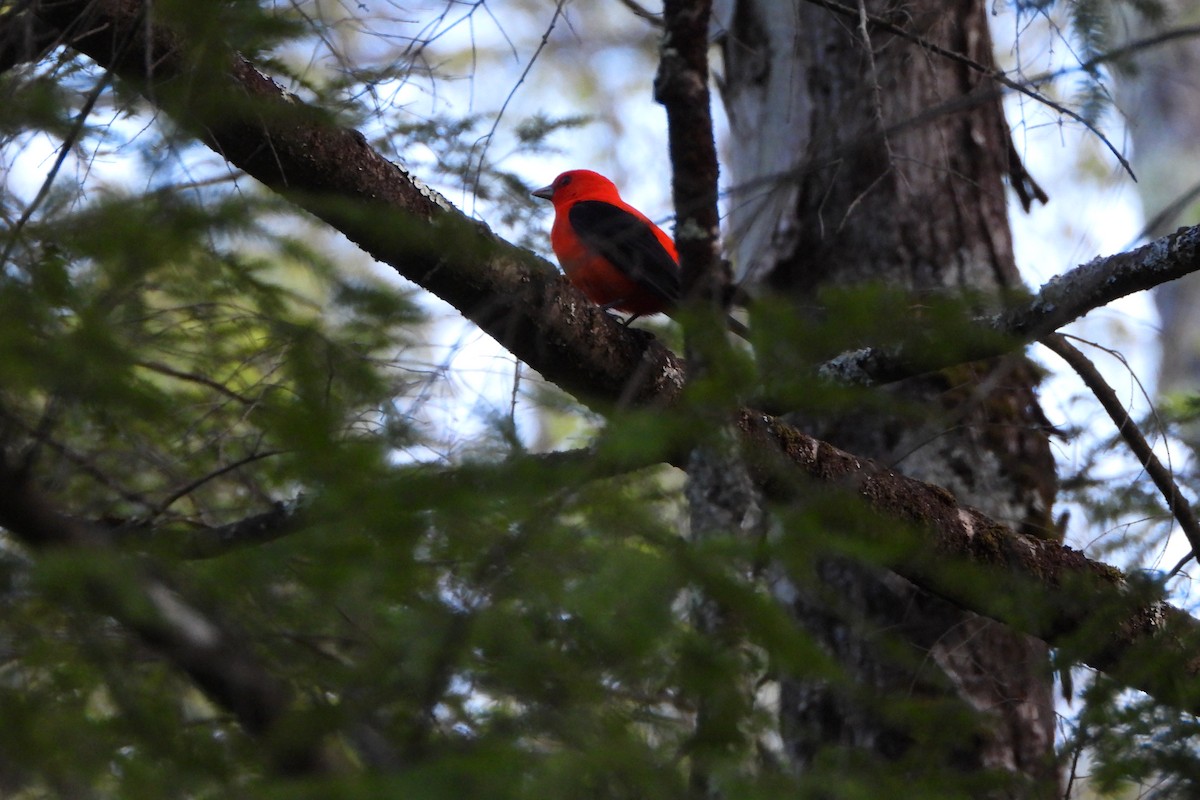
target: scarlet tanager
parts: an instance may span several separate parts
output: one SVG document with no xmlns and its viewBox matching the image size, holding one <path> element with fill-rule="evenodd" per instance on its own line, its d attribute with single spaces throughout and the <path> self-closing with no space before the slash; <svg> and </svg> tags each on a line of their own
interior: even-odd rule
<svg viewBox="0 0 1200 800">
<path fill-rule="evenodd" d="M 681 295 L 681 279 L 677 253 L 673 240 L 641 212 L 624 202 L 612 181 L 591 170 L 571 170 L 561 174 L 549 185 L 531 192 L 534 196 L 552 201 L 556 216 L 551 231 L 551 245 L 569 281 L 591 300 L 605 309 L 613 309 L 631 314 L 625 321 L 626 327 L 639 316 L 671 311 L 679 302 Z M 725 321 L 728 329 L 743 338 L 749 338 L 749 331 L 741 322 L 731 317 Z"/>
<path fill-rule="evenodd" d="M 678 304 L 682 292 L 677 253 L 672 239 L 643 214 L 623 201 L 612 181 L 591 170 L 571 170 L 561 174 L 549 185 L 531 192 L 535 196 L 549 200 L 554 204 L 555 218 L 551 231 L 551 244 L 567 278 L 591 300 L 606 309 L 613 309 L 631 314 L 626 324 L 639 316 L 664 312 Z"/>
</svg>

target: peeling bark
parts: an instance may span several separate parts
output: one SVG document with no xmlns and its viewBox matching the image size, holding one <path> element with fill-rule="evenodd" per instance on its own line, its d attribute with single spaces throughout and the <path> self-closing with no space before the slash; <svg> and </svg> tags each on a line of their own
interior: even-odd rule
<svg viewBox="0 0 1200 800">
<path fill-rule="evenodd" d="M 880 282 L 915 294 L 964 291 L 996 296 L 1020 286 L 1012 255 L 1003 180 L 1010 170 L 1008 128 L 997 101 L 966 102 L 955 113 L 924 119 L 923 112 L 976 92 L 983 78 L 963 63 L 940 57 L 891 32 L 873 30 L 864 16 L 858 26 L 815 5 L 743 0 L 724 4 L 725 97 L 735 141 L 732 183 L 774 200 L 731 208 L 731 233 L 738 238 L 738 273 L 810 306 L 819 287 Z M 1016 795 L 1055 792 L 1050 671 L 1045 646 L 927 595 L 896 575 L 882 575 L 841 559 L 828 559 L 806 576 L 790 575 L 785 598 L 797 616 L 841 661 L 860 686 L 873 688 L 878 698 L 910 696 L 930 700 L 956 696 L 979 716 L 974 734 L 930 758 L 966 773 L 990 766 L 1019 776 Z M 812 429 L 823 439 L 950 490 L 964 501 L 1021 530 L 1050 537 L 1054 468 L 1034 391 L 1035 371 L 1018 357 L 965 366 L 887 387 L 895 402 L 929 410 L 924 420 L 855 412 Z M 790 679 L 783 685 L 788 747 L 802 772 L 839 747 L 860 748 L 888 760 L 908 758 L 916 741 L 910 730 L 881 713 L 872 700 L 835 688 Z M 906 3 L 864 2 L 861 12 L 898 21 L 910 34 L 986 66 L 993 63 L 984 2 L 918 0 Z M 898 501 L 878 485 L 861 487 L 870 502 L 886 506 Z"/>
</svg>

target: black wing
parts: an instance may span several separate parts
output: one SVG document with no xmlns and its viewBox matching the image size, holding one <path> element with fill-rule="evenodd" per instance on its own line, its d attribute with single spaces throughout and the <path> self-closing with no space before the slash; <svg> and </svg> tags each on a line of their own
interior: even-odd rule
<svg viewBox="0 0 1200 800">
<path fill-rule="evenodd" d="M 679 302 L 681 291 L 679 266 L 644 221 L 626 211 L 607 202 L 594 200 L 577 201 L 570 209 L 568 215 L 569 221 L 579 239 L 590 249 L 602 255 L 623 271 L 638 284 L 660 295 L 672 304 Z"/>
</svg>

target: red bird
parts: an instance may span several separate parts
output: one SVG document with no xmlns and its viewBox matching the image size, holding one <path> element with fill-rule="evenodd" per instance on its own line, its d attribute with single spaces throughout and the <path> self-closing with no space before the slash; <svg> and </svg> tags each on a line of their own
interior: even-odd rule
<svg viewBox="0 0 1200 800">
<path fill-rule="evenodd" d="M 679 303 L 681 292 L 681 280 L 677 253 L 672 238 L 640 212 L 622 200 L 615 185 L 600 174 L 587 170 L 571 170 L 561 174 L 549 185 L 531 192 L 534 196 L 550 200 L 555 207 L 555 219 L 551 231 L 551 244 L 567 278 L 591 300 L 606 309 L 614 309 L 631 314 L 625 325 L 640 316 L 668 311 Z"/>
</svg>

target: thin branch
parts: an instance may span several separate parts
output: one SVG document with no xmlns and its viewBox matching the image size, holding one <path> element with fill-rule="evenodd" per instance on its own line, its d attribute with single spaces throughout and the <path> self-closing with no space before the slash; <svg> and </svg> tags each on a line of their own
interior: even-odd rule
<svg viewBox="0 0 1200 800">
<path fill-rule="evenodd" d="M 179 370 L 157 361 L 137 361 L 136 365 L 148 370 L 170 377 L 204 386 L 213 390 L 245 406 L 253 406 L 255 401 L 230 389 L 225 383 L 213 379 L 201 374 Z"/>
<path fill-rule="evenodd" d="M 873 28 L 893 34 L 911 42 L 932 53 L 963 65 L 983 76 L 1011 90 L 1025 95 L 1082 125 L 1099 139 L 1114 156 L 1129 175 L 1136 180 L 1132 167 L 1121 153 L 1096 126 L 1078 113 L 1054 101 L 1027 85 L 1009 78 L 1001 69 L 989 67 L 961 53 L 942 47 L 908 31 L 903 27 L 879 16 L 868 14 L 867 20 Z M 857 22 L 860 15 L 859 9 L 831 0 L 807 0 L 805 1 L 834 12 Z"/>
<path fill-rule="evenodd" d="M 87 95 L 72 127 L 60 146 L 58 154 L 34 198 L 23 211 L 19 218 L 8 233 L 8 239 L 0 256 L 0 266 L 8 264 L 12 254 L 18 243 L 24 228 L 49 195 L 53 183 L 74 146 L 82 135 L 87 121 L 99 98 L 112 79 L 112 71 L 107 69 Z"/>
<path fill-rule="evenodd" d="M 1200 36 L 1200 25 L 1179 28 L 1135 41 L 1076 65 L 1042 73 L 1021 81 L 1027 87 L 1037 87 L 1068 75 L 1089 71 L 1100 65 L 1173 40 Z M 913 127 L 923 125 L 947 115 L 962 112 L 995 99 L 1006 91 L 1006 86 L 994 86 L 990 88 L 980 85 L 964 95 L 956 96 L 925 109 L 919 113 L 890 125 L 884 133 L 895 135 Z M 838 149 L 827 155 L 827 162 L 814 165 L 810 164 L 761 176 L 726 189 L 726 195 L 742 195 L 757 191 L 769 186 L 796 181 L 815 168 L 823 168 L 843 155 L 851 152 L 868 138 L 861 135 L 854 139 L 840 142 Z M 1012 176 L 1014 187 L 1027 209 L 1030 198 L 1046 203 L 1045 192 L 1027 177 Z M 986 69 L 983 65 L 963 56 L 975 70 Z M 1010 161 L 1020 161 L 1014 147 L 1010 153 Z M 909 38 L 926 47 L 924 40 L 910 34 Z M 1143 232 L 1130 246 L 1149 233 Z M 929 48 L 936 50 L 938 46 L 928 43 Z"/>
<path fill-rule="evenodd" d="M 1039 340 L 1042 344 L 1061 358 L 1076 372 L 1112 419 L 1121 437 L 1145 469 L 1166 501 L 1168 508 L 1179 524 L 1191 546 L 1192 552 L 1171 573 L 1172 577 L 1200 548 L 1200 525 L 1187 498 L 1183 496 L 1169 469 L 1159 460 L 1116 394 L 1090 360 L 1060 334 L 1053 334 Z"/>
<path fill-rule="evenodd" d="M 1134 40 L 1073 66 L 1038 75 L 1025 81 L 1030 85 L 1038 85 L 1076 72 L 1093 72 L 1098 67 L 1176 40 L 1196 37 L 1200 37 L 1200 25 L 1182 26 Z"/>
<path fill-rule="evenodd" d="M 870 31 L 868 25 L 870 15 L 866 8 L 865 0 L 858 0 L 858 14 L 859 32 L 862 38 L 863 52 L 867 62 L 866 67 L 866 72 L 869 77 L 874 107 L 874 117 L 883 136 L 882 144 L 889 164 L 893 163 L 895 158 L 887 132 L 888 127 L 884 118 L 883 88 L 880 83 L 878 70 L 875 58 L 875 49 L 870 37 Z M 852 212 L 853 205 L 845 211 L 848 218 Z M 884 177 L 885 172 L 878 177 L 876 182 Z"/>
<path fill-rule="evenodd" d="M 278 455 L 284 451 L 278 450 L 268 450 L 260 452 L 252 453 L 242 458 L 227 464 L 189 482 L 174 491 L 156 505 L 151 516 L 156 517 L 163 513 L 178 500 L 194 491 L 204 484 L 214 479 L 255 461 Z"/>
<path fill-rule="evenodd" d="M 591 448 L 569 451 L 524 455 L 497 463 L 485 464 L 462 464 L 451 467 L 428 464 L 417 464 L 397 468 L 389 475 L 387 491 L 400 509 L 424 510 L 429 497 L 445 497 L 448 492 L 466 490 L 477 492 L 510 489 L 513 472 L 532 468 L 554 474 L 565 481 L 568 474 L 578 483 L 618 476 L 659 463 L 656 459 L 616 461 Z M 236 550 L 271 542 L 305 528 L 312 521 L 306 512 L 312 503 L 302 496 L 293 501 L 275 503 L 270 510 L 221 526 L 191 530 L 186 533 L 174 553 L 185 559 L 205 559 L 217 557 Z M 179 538 L 174 534 L 139 526 L 130 534 L 145 539 Z"/>
<path fill-rule="evenodd" d="M 652 25 L 658 28 L 662 28 L 664 24 L 662 16 L 650 11 L 635 0 L 620 0 L 618 1 L 636 16 L 648 22 Z"/>
<path fill-rule="evenodd" d="M 510 90 L 493 120 L 488 133 L 481 138 L 482 146 L 474 172 L 473 193 L 478 194 L 478 187 L 484 167 L 487 151 L 509 104 L 525 81 L 541 54 L 548 44 L 550 36 L 563 12 L 566 0 L 558 0 L 552 17 L 544 32 L 538 45 L 515 83 Z"/>
<path fill-rule="evenodd" d="M 19 416 L 0 410 L 0 415 L 6 422 L 17 426 L 27 433 L 32 441 L 29 452 L 33 453 L 37 448 L 45 447 L 56 453 L 104 487 L 131 504 L 149 509 L 154 507 L 149 499 L 141 493 L 130 490 L 114 479 L 110 471 L 99 466 L 90 454 L 76 452 L 63 443 L 52 437 L 49 427 L 52 423 L 51 416 L 45 416 L 37 426 L 32 426 Z M 33 464 L 27 460 L 25 464 L 21 464 L 22 469 Z"/>
</svg>

